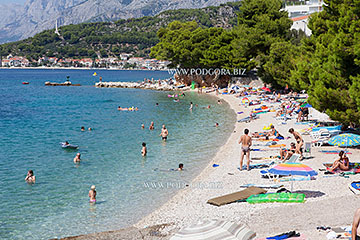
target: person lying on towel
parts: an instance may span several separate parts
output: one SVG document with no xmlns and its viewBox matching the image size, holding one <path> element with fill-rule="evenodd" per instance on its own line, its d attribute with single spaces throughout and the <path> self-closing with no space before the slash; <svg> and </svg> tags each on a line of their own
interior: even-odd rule
<svg viewBox="0 0 360 240">
<path fill-rule="evenodd" d="M 340 158 L 334 162 L 332 166 L 327 170 L 331 172 L 332 172 L 337 169 L 339 169 L 345 171 L 349 170 L 349 159 L 346 155 L 344 151 L 340 151 L 339 154 L 339 156 Z"/>
<path fill-rule="evenodd" d="M 284 148 L 280 149 L 280 160 L 286 161 L 287 160 L 295 153 L 296 149 L 296 145 L 294 142 L 290 144 L 290 149 L 288 149 Z"/>
</svg>

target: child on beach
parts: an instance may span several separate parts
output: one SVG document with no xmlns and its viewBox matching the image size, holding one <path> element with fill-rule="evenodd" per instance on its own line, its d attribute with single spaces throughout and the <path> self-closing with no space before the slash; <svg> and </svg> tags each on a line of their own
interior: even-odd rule
<svg viewBox="0 0 360 240">
<path fill-rule="evenodd" d="M 147 152 L 146 144 L 144 141 L 142 144 L 142 151 L 141 149 L 142 156 L 146 156 Z"/>
<path fill-rule="evenodd" d="M 90 203 L 96 203 L 96 194 L 95 185 L 92 185 L 88 195 L 90 199 Z"/>
<path fill-rule="evenodd" d="M 33 170 L 29 170 L 25 179 L 26 182 L 29 183 L 35 183 L 36 179 L 34 175 Z"/>
</svg>

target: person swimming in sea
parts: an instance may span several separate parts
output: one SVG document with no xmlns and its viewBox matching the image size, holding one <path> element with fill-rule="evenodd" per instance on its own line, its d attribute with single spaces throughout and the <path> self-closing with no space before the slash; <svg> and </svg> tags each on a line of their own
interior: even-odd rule
<svg viewBox="0 0 360 240">
<path fill-rule="evenodd" d="M 90 203 L 96 203 L 96 192 L 95 188 L 96 189 L 95 185 L 92 185 L 88 195 L 90 199 L 90 201 L 89 199 Z"/>
<path fill-rule="evenodd" d="M 218 127 L 220 125 L 217 123 L 215 123 L 215 127 Z"/>
<path fill-rule="evenodd" d="M 88 131 L 92 131 L 92 128 L 90 127 L 89 126 Z"/>
<path fill-rule="evenodd" d="M 29 183 L 35 183 L 36 179 L 34 174 L 33 171 L 34 170 L 29 170 L 25 179 L 26 182 Z"/>
<path fill-rule="evenodd" d="M 81 128 L 81 131 L 85 131 L 85 127 L 83 125 Z"/>
<path fill-rule="evenodd" d="M 146 156 L 147 154 L 147 149 L 146 144 L 144 141 L 142 144 L 142 148 L 141 152 L 142 156 Z"/>
<path fill-rule="evenodd" d="M 144 123 L 143 125 L 142 123 L 141 128 L 144 129 L 145 127 Z"/>
<path fill-rule="evenodd" d="M 81 159 L 80 156 L 81 158 L 81 154 L 79 153 L 77 153 L 74 159 L 73 158 L 74 163 L 80 163 Z"/>
<path fill-rule="evenodd" d="M 178 167 L 177 171 L 183 171 L 183 165 L 184 167 L 183 163 L 180 163 Z"/>
</svg>

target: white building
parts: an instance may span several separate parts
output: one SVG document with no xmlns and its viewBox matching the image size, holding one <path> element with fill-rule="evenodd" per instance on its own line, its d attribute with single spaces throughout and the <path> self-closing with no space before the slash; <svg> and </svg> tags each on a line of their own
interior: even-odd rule
<svg viewBox="0 0 360 240">
<path fill-rule="evenodd" d="M 307 27 L 308 21 L 309 16 L 313 13 L 322 11 L 323 10 L 324 2 L 323 0 L 298 0 L 300 1 L 288 2 L 285 6 L 285 10 L 289 12 L 289 17 L 293 20 L 293 24 L 291 29 L 302 30 L 306 33 L 307 36 L 311 35 L 311 30 Z"/>
</svg>

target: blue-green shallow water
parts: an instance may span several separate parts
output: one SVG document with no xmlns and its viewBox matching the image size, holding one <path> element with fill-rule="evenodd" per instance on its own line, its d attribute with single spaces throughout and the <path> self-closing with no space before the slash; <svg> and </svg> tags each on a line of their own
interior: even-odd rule
<svg viewBox="0 0 360 240">
<path fill-rule="evenodd" d="M 221 145 L 223 145 L 233 128 L 235 116 L 226 104 L 217 105 L 215 98 L 194 93 L 189 93 L 177 104 L 167 97 L 168 93 L 134 89 L 97 89 L 92 86 L 98 78 L 92 76 L 93 70 L 0 70 L 0 182 L 1 188 L 0 239 L 48 239 L 118 229 L 132 224 L 168 200 L 179 189 L 175 188 L 155 189 L 146 188 L 143 182 L 188 182 L 201 171 Z M 97 71 L 98 76 L 102 76 L 104 81 L 137 81 L 146 78 L 162 79 L 170 77 L 166 72 L 140 71 Z M 66 140 L 80 146 L 79 151 L 83 159 L 80 165 L 74 165 L 73 160 L 76 153 L 63 150 L 58 143 Z M 64 81 L 68 74 L 72 83 L 81 83 L 82 87 L 44 87 L 44 81 Z M 97 188 L 97 204 L 91 207 L 88 201 L 88 190 L 94 183 Z M 29 185 L 23 182 L 28 169 L 33 169 L 37 180 L 36 185 Z M 160 127 L 164 123 L 170 131 L 168 143 L 163 143 L 159 137 Z M 169 172 L 153 171 L 154 168 L 166 169 L 176 168 L 179 162 L 184 163 L 186 172 Z M 118 105 L 126 107 L 137 106 L 140 110 L 136 112 L 120 112 L 116 109 Z M 148 144 L 148 155 L 145 159 L 140 155 L 142 141 Z M 188 108 L 190 101 L 200 105 L 191 112 Z M 93 131 L 80 132 L 80 126 L 93 127 Z M 155 131 L 147 130 L 151 121 L 155 121 Z M 21 81 L 29 81 L 30 85 L 22 85 Z M 143 131 L 140 126 L 143 122 L 147 126 Z M 215 122 L 219 122 L 220 128 L 214 128 Z M 201 108 L 211 104 L 211 109 Z"/>
</svg>

